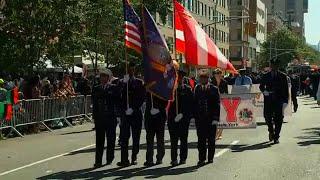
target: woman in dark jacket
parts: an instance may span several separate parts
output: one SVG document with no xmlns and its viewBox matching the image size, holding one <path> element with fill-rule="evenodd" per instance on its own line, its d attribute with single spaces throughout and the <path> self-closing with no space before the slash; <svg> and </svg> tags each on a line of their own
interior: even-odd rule
<svg viewBox="0 0 320 180">
<path fill-rule="evenodd" d="M 228 94 L 228 83 L 225 79 L 224 81 L 224 78 L 222 74 L 222 71 L 220 69 L 216 69 L 213 73 L 212 82 L 212 84 L 216 86 L 217 87 L 218 87 L 220 94 Z M 216 135 L 216 140 L 218 140 L 222 139 L 222 133 L 223 129 L 218 129 Z"/>
</svg>

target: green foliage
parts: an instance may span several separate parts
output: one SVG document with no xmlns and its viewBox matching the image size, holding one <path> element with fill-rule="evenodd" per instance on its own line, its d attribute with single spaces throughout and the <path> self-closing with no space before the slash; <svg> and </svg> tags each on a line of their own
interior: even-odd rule
<svg viewBox="0 0 320 180">
<path fill-rule="evenodd" d="M 261 56 L 263 61 L 261 62 L 260 66 L 263 67 L 269 66 L 270 59 L 272 60 L 276 59 L 280 61 L 280 67 L 286 67 L 288 63 L 290 63 L 294 58 L 298 58 L 300 60 L 312 60 L 312 62 L 317 61 L 317 53 L 311 48 L 306 44 L 304 40 L 286 28 L 281 28 L 269 34 L 267 38 L 267 41 L 262 44 L 262 51 Z M 318 55 L 318 60 L 320 60 L 319 57 Z M 271 51 L 269 50 L 271 46 Z"/>
<path fill-rule="evenodd" d="M 60 64 L 63 57 L 65 57 L 77 48 L 77 35 L 81 33 L 80 28 L 81 13 L 75 11 L 82 8 L 77 0 L 60 0 L 32 1 L 24 0 L 22 1 L 7 1 L 6 6 L 1 10 L 5 18 L 0 25 L 0 68 L 13 71 L 22 70 L 31 71 L 33 66 L 39 62 L 40 57 L 45 55 L 53 60 L 53 64 Z"/>
<path fill-rule="evenodd" d="M 84 50 L 88 50 L 93 63 L 96 64 L 96 58 L 95 53 L 103 54 L 107 65 L 123 67 L 124 58 L 123 0 L 36 0 L 35 1 L 23 0 L 19 1 L 7 1 L 6 5 L 0 12 L 5 17 L 3 21 L 0 20 L 0 70 L 15 71 L 31 71 L 34 66 L 39 64 L 40 57 L 44 57 L 52 60 L 54 65 L 69 65 L 73 63 L 73 56 L 81 54 Z M 144 5 L 149 9 L 151 13 L 159 12 L 161 19 L 165 22 L 166 16 L 173 1 L 161 0 L 144 0 Z M 130 0 L 139 14 L 142 0 Z M 141 56 L 130 50 L 128 58 L 132 60 L 140 59 Z"/>
</svg>

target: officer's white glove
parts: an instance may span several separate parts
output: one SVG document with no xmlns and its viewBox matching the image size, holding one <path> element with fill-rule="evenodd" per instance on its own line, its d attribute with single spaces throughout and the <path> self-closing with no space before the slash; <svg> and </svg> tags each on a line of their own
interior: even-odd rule
<svg viewBox="0 0 320 180">
<path fill-rule="evenodd" d="M 124 75 L 124 77 L 123 82 L 126 83 L 129 81 L 129 75 L 127 74 L 128 75 Z"/>
<path fill-rule="evenodd" d="M 181 113 L 176 116 L 174 121 L 177 122 L 178 122 L 183 118 L 183 114 Z"/>
<path fill-rule="evenodd" d="M 155 115 L 159 113 L 161 111 L 159 109 L 153 108 L 150 110 L 151 115 Z"/>
<path fill-rule="evenodd" d="M 132 115 L 133 111 L 133 109 L 131 108 L 129 108 L 125 111 L 126 115 Z"/>
<path fill-rule="evenodd" d="M 284 117 L 285 114 L 285 109 L 287 108 L 288 104 L 286 103 L 284 103 L 282 109 L 282 113 Z"/>
<path fill-rule="evenodd" d="M 212 121 L 212 125 L 218 125 L 218 121 Z"/>
<path fill-rule="evenodd" d="M 263 92 L 264 96 L 269 96 L 271 94 L 267 91 L 265 91 Z"/>
</svg>

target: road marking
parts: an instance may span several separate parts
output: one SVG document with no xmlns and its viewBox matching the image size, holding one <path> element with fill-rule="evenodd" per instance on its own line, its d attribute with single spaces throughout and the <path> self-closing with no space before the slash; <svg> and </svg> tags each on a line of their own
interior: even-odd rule
<svg viewBox="0 0 320 180">
<path fill-rule="evenodd" d="M 27 165 L 23 166 L 7 171 L 0 174 L 0 176 L 3 176 L 19 170 L 27 168 L 35 165 L 49 161 L 60 157 L 68 155 L 75 152 L 79 151 L 95 146 L 95 144 L 93 144 L 83 147 L 80 148 L 69 152 L 58 155 L 51 157 L 38 161 L 35 162 Z"/>
<path fill-rule="evenodd" d="M 236 140 L 232 142 L 228 147 L 223 149 L 217 153 L 216 152 L 215 157 L 219 157 L 223 155 L 224 153 L 228 152 L 231 148 L 233 146 L 239 143 L 239 140 Z"/>
<path fill-rule="evenodd" d="M 51 157 L 38 161 L 35 162 L 30 164 L 19 167 L 2 173 L 1 172 L 0 176 L 2 176 L 18 171 L 35 165 L 49 161 L 60 157 L 68 155 L 75 152 L 79 151 L 95 146 L 95 144 L 90 144 L 92 145 L 85 146 L 75 150 L 65 153 L 61 154 Z M 219 157 L 223 155 L 224 153 L 228 152 L 231 148 L 233 146 L 239 143 L 239 140 L 235 140 L 226 148 L 222 149 L 222 150 L 215 154 L 215 157 Z"/>
</svg>

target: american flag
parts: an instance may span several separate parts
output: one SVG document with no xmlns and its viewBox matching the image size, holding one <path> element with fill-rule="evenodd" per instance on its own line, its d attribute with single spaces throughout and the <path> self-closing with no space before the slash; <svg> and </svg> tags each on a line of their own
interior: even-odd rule
<svg viewBox="0 0 320 180">
<path fill-rule="evenodd" d="M 140 53 L 142 52 L 141 44 L 141 40 L 140 23 L 141 23 L 140 19 L 137 14 L 134 10 L 132 6 L 130 5 L 129 0 L 123 0 L 124 2 L 124 10 L 125 30 L 125 43 L 128 48 L 131 48 L 135 50 Z"/>
</svg>

